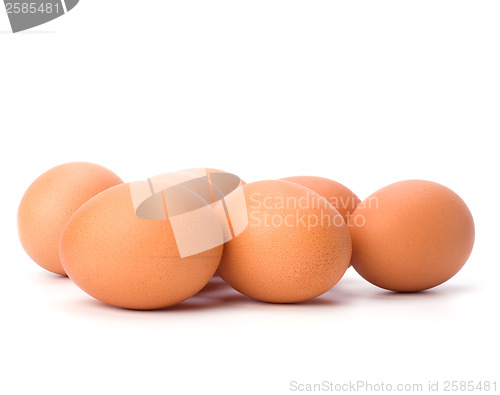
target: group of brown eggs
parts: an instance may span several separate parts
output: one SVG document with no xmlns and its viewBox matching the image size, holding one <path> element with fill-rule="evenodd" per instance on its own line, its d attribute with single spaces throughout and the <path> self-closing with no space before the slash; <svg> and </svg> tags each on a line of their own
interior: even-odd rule
<svg viewBox="0 0 500 395">
<path fill-rule="evenodd" d="M 174 173 L 187 179 L 204 178 L 210 191 L 208 196 L 198 196 L 195 190 L 187 191 L 193 199 L 218 212 L 221 228 L 226 227 L 226 236 L 221 243 L 211 244 L 215 230 L 205 226 L 200 214 L 184 217 L 184 222 L 168 215 L 161 219 L 144 219 L 134 207 L 133 183 L 125 183 L 113 172 L 97 164 L 74 162 L 52 168 L 34 181 L 23 196 L 18 213 L 18 231 L 23 248 L 38 265 L 54 273 L 68 276 L 86 293 L 106 303 L 124 308 L 144 310 L 164 308 L 181 302 L 198 293 L 216 273 L 236 291 L 258 300 L 275 303 L 293 303 L 312 299 L 328 291 L 340 280 L 350 265 L 366 280 L 384 289 L 400 292 L 416 292 L 437 286 L 454 276 L 466 262 L 473 248 L 475 232 L 472 215 L 463 200 L 450 189 L 431 181 L 411 180 L 394 183 L 375 192 L 362 202 L 350 189 L 330 179 L 308 176 L 245 183 L 241 181 L 237 188 L 214 198 L 214 174 L 230 174 L 214 169 L 192 169 Z M 182 253 L 180 234 L 195 246 L 210 245 L 189 254 Z M 238 198 L 243 200 L 243 209 L 230 211 Z M 164 195 L 155 201 L 169 212 Z M 236 223 L 244 224 L 244 228 L 235 233 Z M 203 221 L 211 214 L 204 210 Z"/>
</svg>

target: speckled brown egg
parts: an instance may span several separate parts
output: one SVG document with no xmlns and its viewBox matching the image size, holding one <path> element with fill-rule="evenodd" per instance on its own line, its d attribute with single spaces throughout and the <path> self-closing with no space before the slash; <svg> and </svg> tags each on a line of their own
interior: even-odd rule
<svg viewBox="0 0 500 395">
<path fill-rule="evenodd" d="M 66 275 L 59 258 L 59 241 L 63 229 L 73 213 L 90 198 L 107 189 L 123 182 L 118 176 L 109 170 L 96 164 L 81 162 L 74 162 L 61 165 L 53 168 L 43 174 L 32 183 L 23 196 L 18 211 L 18 230 L 21 244 L 30 257 L 39 265 L 47 270 L 58 274 Z"/>
<path fill-rule="evenodd" d="M 243 187 L 247 207 L 248 225 L 244 231 L 232 240 L 226 243 L 219 271 L 220 276 L 235 289 L 243 294 L 262 301 L 278 303 L 287 303 L 300 302 L 317 297 L 332 288 L 341 278 L 349 265 L 351 253 L 351 241 L 347 227 L 338 211 L 321 196 L 302 186 L 291 182 L 275 180 L 250 183 Z"/>
<path fill-rule="evenodd" d="M 337 209 L 347 223 L 350 216 L 360 202 L 360 199 L 349 189 L 343 185 L 337 182 L 327 178 L 312 176 L 297 176 L 284 178 L 282 180 L 293 182 L 306 187 L 317 193 L 323 197 Z"/>
<path fill-rule="evenodd" d="M 164 308 L 178 303 L 195 294 L 204 287 L 213 275 L 219 264 L 223 248 L 222 244 L 209 250 L 193 255 L 181 258 L 170 219 L 143 219 L 136 215 L 131 194 L 133 183 L 116 186 L 96 196 L 81 207 L 72 217 L 65 228 L 61 239 L 60 254 L 63 265 L 70 278 L 84 291 L 95 298 L 106 303 L 124 308 L 145 310 Z M 199 207 L 206 206 L 206 202 L 197 195 L 186 189 L 186 193 L 175 204 L 168 206 L 178 211 L 180 206 L 191 202 Z M 165 197 L 161 195 L 154 194 L 152 202 L 158 202 L 160 208 L 164 209 Z M 159 207 L 142 209 L 142 215 L 156 215 L 154 211 Z M 189 234 L 189 224 L 184 224 L 183 232 Z"/>
<path fill-rule="evenodd" d="M 473 218 L 466 204 L 456 193 L 444 186 L 433 182 L 420 180 L 410 180 L 395 183 L 378 190 L 361 203 L 351 217 L 349 222 L 353 245 L 352 265 L 360 275 L 373 284 L 385 289 L 402 292 L 410 292 L 419 291 L 434 287 L 447 281 L 459 271 L 468 259 L 473 247 L 475 234 Z"/>
</svg>

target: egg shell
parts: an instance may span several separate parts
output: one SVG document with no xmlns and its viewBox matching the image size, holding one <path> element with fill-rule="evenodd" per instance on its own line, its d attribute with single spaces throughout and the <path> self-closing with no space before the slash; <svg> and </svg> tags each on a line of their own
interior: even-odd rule
<svg viewBox="0 0 500 395">
<path fill-rule="evenodd" d="M 83 162 L 74 162 L 60 165 L 49 170 L 36 179 L 29 187 L 22 198 L 18 211 L 18 231 L 21 244 L 29 256 L 39 265 L 47 270 L 58 274 L 66 275 L 59 258 L 59 243 L 62 231 L 73 213 L 88 200 L 104 190 L 124 182 L 116 174 L 105 168 L 96 164 Z"/>
<path fill-rule="evenodd" d="M 347 224 L 349 217 L 361 201 L 352 191 L 343 185 L 337 182 L 327 178 L 312 176 L 296 176 L 284 178 L 282 180 L 296 183 L 312 190 L 323 197 L 339 211 Z"/>
<path fill-rule="evenodd" d="M 138 218 L 134 210 L 129 184 L 123 184 L 103 192 L 86 203 L 72 216 L 63 233 L 60 246 L 61 259 L 65 269 L 71 279 L 84 291 L 95 298 L 109 304 L 125 308 L 142 310 L 157 309 L 174 305 L 194 295 L 206 285 L 218 267 L 223 249 L 222 245 L 192 256 L 181 259 L 171 224 L 169 220 L 150 220 Z M 200 197 L 189 191 L 183 199 L 191 199 L 194 204 L 206 204 Z"/>
<path fill-rule="evenodd" d="M 247 207 L 249 222 L 247 228 L 237 237 L 225 244 L 224 252 L 218 271 L 221 277 L 235 289 L 243 294 L 262 301 L 278 303 L 291 303 L 304 301 L 317 297 L 332 288 L 341 278 L 349 265 L 351 253 L 351 241 L 347 227 L 337 210 L 319 195 L 305 187 L 286 181 L 273 180 L 255 182 L 243 186 Z M 307 218 L 301 222 L 301 218 Z"/>
<path fill-rule="evenodd" d="M 395 183 L 378 190 L 361 203 L 351 217 L 349 222 L 353 245 L 352 265 L 360 275 L 373 284 L 385 289 L 402 292 L 413 292 L 432 288 L 450 279 L 460 270 L 467 260 L 473 248 L 475 234 L 473 218 L 466 204 L 456 193 L 444 186 L 433 182 L 421 180 L 409 180 Z"/>
</svg>

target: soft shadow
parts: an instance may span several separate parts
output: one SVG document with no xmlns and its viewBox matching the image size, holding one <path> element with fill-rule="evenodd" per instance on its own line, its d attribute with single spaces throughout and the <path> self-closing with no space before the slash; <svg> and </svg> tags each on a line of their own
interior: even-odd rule
<svg viewBox="0 0 500 395">
<path fill-rule="evenodd" d="M 164 315 L 169 313 L 192 312 L 196 312 L 213 309 L 218 309 L 227 304 L 248 303 L 253 303 L 253 300 L 242 295 L 231 289 L 229 290 L 235 294 L 216 297 L 217 296 L 206 296 L 198 294 L 176 305 L 164 308 L 152 310 L 143 310 L 129 309 L 111 305 L 105 303 L 93 298 L 89 295 L 83 296 L 77 300 L 65 301 L 60 304 L 63 309 L 73 312 L 79 312 L 96 314 L 97 313 L 102 316 L 108 316 L 112 315 L 117 316 L 140 316 Z"/>
<path fill-rule="evenodd" d="M 28 275 L 31 277 L 38 283 L 59 283 L 71 281 L 68 276 L 64 275 L 61 275 L 47 271 L 42 271 Z"/>
<path fill-rule="evenodd" d="M 444 284 L 433 288 L 416 292 L 398 292 L 387 290 L 380 290 L 371 297 L 379 299 L 405 300 L 426 299 L 431 297 L 434 298 L 440 298 L 447 297 L 458 294 L 462 294 L 474 291 L 478 288 L 471 285 L 465 285 Z"/>
<path fill-rule="evenodd" d="M 192 298 L 188 300 L 198 300 L 209 297 L 218 300 L 221 305 L 251 305 L 274 306 L 285 306 L 289 308 L 293 308 L 293 306 L 338 306 L 346 304 L 351 295 L 336 289 L 336 288 L 329 291 L 324 294 L 313 299 L 301 302 L 291 303 L 281 303 L 265 302 L 253 299 L 242 294 L 233 289 L 223 280 L 219 276 L 212 278 L 205 288 Z"/>
<path fill-rule="evenodd" d="M 62 303 L 63 308 L 76 312 L 98 314 L 102 316 L 140 316 L 166 315 L 177 313 L 187 313 L 205 311 L 216 309 L 223 309 L 228 307 L 244 309 L 250 307 L 253 309 L 260 308 L 267 310 L 275 309 L 275 312 L 314 307 L 321 308 L 344 306 L 346 303 L 343 296 L 336 293 L 332 293 L 326 294 L 314 299 L 297 303 L 269 303 L 256 300 L 239 293 L 228 286 L 214 283 L 213 287 L 226 289 L 220 295 L 210 294 L 210 291 L 198 294 L 176 305 L 160 309 L 152 310 L 140 310 L 128 309 L 110 305 L 95 299 L 89 296 L 66 303 Z"/>
<path fill-rule="evenodd" d="M 339 306 L 345 304 L 341 299 L 326 298 L 322 296 L 318 297 L 310 300 L 300 302 L 292 303 L 266 303 L 272 305 L 287 306 L 291 309 L 298 306 L 300 307 L 305 306 Z"/>
<path fill-rule="evenodd" d="M 195 296 L 179 304 L 155 311 L 160 312 L 185 312 L 206 310 L 213 309 L 217 309 L 221 308 L 229 303 L 233 303 L 237 301 L 237 298 L 220 298 L 212 297 L 208 298 L 198 297 Z M 242 294 L 240 298 L 245 298 Z"/>
<path fill-rule="evenodd" d="M 217 291 L 232 289 L 230 286 L 219 277 L 218 276 L 212 278 L 203 289 L 199 291 L 198 295 L 205 293 L 213 292 Z"/>
<path fill-rule="evenodd" d="M 137 316 L 165 314 L 167 312 L 174 312 L 195 311 L 206 310 L 220 307 L 220 302 L 214 299 L 198 300 L 193 300 L 194 297 L 178 304 L 173 306 L 160 309 L 150 310 L 143 310 L 129 309 L 111 305 L 105 303 L 88 296 L 84 299 L 71 301 L 71 307 L 65 303 L 63 308 L 70 309 L 74 312 L 77 311 L 92 312 L 94 315 L 97 311 L 102 315 L 116 315 L 125 316 L 137 315 Z"/>
<path fill-rule="evenodd" d="M 59 304 L 64 310 L 69 310 L 73 313 L 96 314 L 103 316 L 121 316 L 150 315 L 199 312 L 208 310 L 229 308 L 236 309 L 260 309 L 268 311 L 272 309 L 277 312 L 294 310 L 305 310 L 312 307 L 312 311 L 317 311 L 318 308 L 325 308 L 340 307 L 350 303 L 356 294 L 349 290 L 350 286 L 345 284 L 350 281 L 342 280 L 342 284 L 338 285 L 333 289 L 314 299 L 296 303 L 273 303 L 256 300 L 237 292 L 218 276 L 214 276 L 200 292 L 190 298 L 176 305 L 156 310 L 140 310 L 128 309 L 110 305 L 86 295 L 76 299 L 63 301 Z M 52 274 L 47 272 L 34 275 L 36 282 L 47 284 L 71 282 L 68 277 Z"/>
</svg>

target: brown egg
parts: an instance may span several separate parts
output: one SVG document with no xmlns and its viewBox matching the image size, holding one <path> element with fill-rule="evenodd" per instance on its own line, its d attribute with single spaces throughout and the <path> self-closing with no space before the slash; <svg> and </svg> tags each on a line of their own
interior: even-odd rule
<svg viewBox="0 0 500 395">
<path fill-rule="evenodd" d="M 198 207 L 206 206 L 206 202 L 197 195 L 185 188 L 182 196 L 175 197 L 177 201 L 165 203 L 166 199 L 162 192 L 156 193 L 148 201 L 153 204 L 148 207 L 140 206 L 141 215 L 157 218 L 159 208 L 164 219 L 141 219 L 136 214 L 132 200 L 131 189 L 140 183 L 130 183 L 114 187 L 96 196 L 81 207 L 72 217 L 65 228 L 61 239 L 60 254 L 63 265 L 70 278 L 84 291 L 95 298 L 109 304 L 130 309 L 156 309 L 170 306 L 180 302 L 195 294 L 205 286 L 216 270 L 219 264 L 223 248 L 222 244 L 207 251 L 181 258 L 172 223 L 165 212 L 174 216 L 174 211 L 181 212 L 189 204 Z M 184 236 L 191 233 L 191 223 L 181 223 Z M 199 243 L 199 238 L 193 237 L 192 243 Z M 221 239 L 223 232 L 219 229 Z M 217 220 L 213 212 L 212 217 Z"/>
<path fill-rule="evenodd" d="M 462 268 L 472 251 L 475 235 L 473 218 L 467 206 L 459 196 L 449 189 L 434 182 L 419 180 L 410 180 L 395 183 L 378 190 L 360 204 L 351 217 L 349 223 L 353 246 L 352 265 L 360 275 L 373 284 L 385 289 L 402 292 L 414 292 L 434 287 L 450 279 Z"/>
<path fill-rule="evenodd" d="M 324 198 L 337 209 L 347 223 L 350 216 L 360 202 L 360 199 L 349 189 L 343 185 L 335 181 L 326 178 L 311 176 L 297 176 L 284 178 L 282 180 L 293 182 L 308 188 L 317 193 Z"/>
<path fill-rule="evenodd" d="M 351 243 L 348 229 L 338 211 L 319 195 L 307 188 L 291 182 L 275 180 L 250 183 L 243 187 L 247 208 L 248 224 L 246 229 L 234 239 L 226 243 L 219 271 L 220 276 L 236 290 L 248 296 L 265 302 L 284 303 L 300 302 L 319 296 L 333 287 L 341 278 L 349 265 L 351 253 Z M 227 203 L 231 207 L 231 194 Z"/>
<path fill-rule="evenodd" d="M 95 195 L 111 187 L 123 182 L 118 176 L 106 168 L 92 163 L 75 162 L 61 165 L 51 169 L 42 175 L 33 182 L 25 193 L 20 204 L 18 212 L 18 228 L 20 240 L 24 249 L 36 263 L 47 270 L 58 274 L 66 275 L 59 259 L 59 242 L 62 231 L 71 216 L 78 208 Z"/>
</svg>

